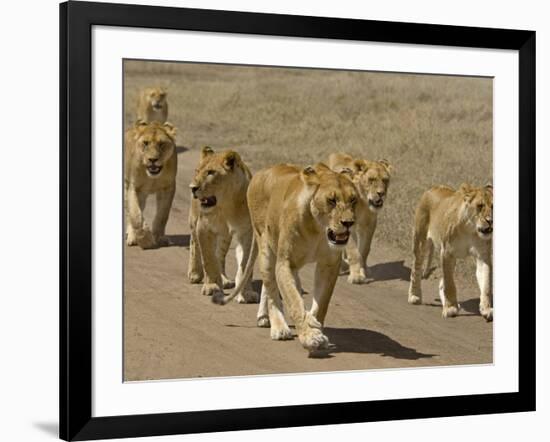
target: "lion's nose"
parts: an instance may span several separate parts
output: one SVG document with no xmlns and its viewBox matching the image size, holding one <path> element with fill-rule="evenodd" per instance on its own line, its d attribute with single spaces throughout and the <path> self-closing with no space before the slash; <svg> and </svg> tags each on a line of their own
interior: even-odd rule
<svg viewBox="0 0 550 442">
<path fill-rule="evenodd" d="M 157 160 L 158 162 L 158 158 L 150 158 L 148 159 L 149 163 L 154 164 Z"/>
<path fill-rule="evenodd" d="M 492 226 L 493 222 L 493 219 L 491 218 L 486 218 L 486 222 L 490 225 Z"/>
<path fill-rule="evenodd" d="M 377 194 L 379 197 L 383 197 L 385 195 L 385 191 L 383 191 L 379 190 L 378 192 L 377 190 Z"/>
<path fill-rule="evenodd" d="M 198 191 L 199 187 L 194 185 L 190 185 L 190 188 L 193 195 Z"/>
<path fill-rule="evenodd" d="M 341 223 L 343 226 L 349 229 L 350 228 L 354 225 L 354 221 L 352 220 L 342 220 Z"/>
</svg>

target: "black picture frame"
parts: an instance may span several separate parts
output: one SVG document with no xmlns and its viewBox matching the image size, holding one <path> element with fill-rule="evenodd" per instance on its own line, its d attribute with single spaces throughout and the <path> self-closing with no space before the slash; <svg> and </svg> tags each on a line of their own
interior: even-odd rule
<svg viewBox="0 0 550 442">
<path fill-rule="evenodd" d="M 299 426 L 512 412 L 535 411 L 535 31 L 530 31 L 298 16 L 69 1 L 60 5 L 60 394 L 60 437 L 65 440 L 82 440 Z M 516 50 L 519 54 L 519 192 L 519 294 L 519 392 L 506 393 L 309 405 L 122 416 L 92 417 L 92 138 L 91 31 L 93 25 L 201 31 L 382 42 Z"/>
</svg>

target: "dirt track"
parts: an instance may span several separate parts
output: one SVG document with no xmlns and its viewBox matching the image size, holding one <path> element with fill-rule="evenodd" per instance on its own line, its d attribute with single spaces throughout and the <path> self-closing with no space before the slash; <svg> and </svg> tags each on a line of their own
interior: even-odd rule
<svg viewBox="0 0 550 442">
<path fill-rule="evenodd" d="M 371 283 L 359 286 L 347 284 L 346 276 L 339 277 L 327 316 L 325 332 L 336 348 L 324 358 L 309 358 L 297 340 L 280 342 L 270 340 L 268 329 L 256 328 L 255 323 L 257 305 L 241 305 L 234 303 L 224 307 L 213 305 L 209 299 L 200 295 L 200 285 L 189 285 L 186 276 L 189 236 L 187 224 L 187 211 L 189 200 L 187 185 L 198 158 L 198 151 L 178 148 L 179 163 L 177 191 L 167 230 L 173 246 L 145 251 L 135 247 L 125 249 L 125 380 L 137 380 L 362 369 L 440 365 L 492 363 L 492 324 L 486 322 L 477 314 L 478 296 L 476 286 L 457 284 L 463 310 L 458 318 L 443 320 L 437 293 L 437 279 L 424 280 L 424 299 L 429 305 L 411 306 L 406 302 L 409 269 L 404 263 L 406 257 L 377 246 L 383 239 L 375 238 L 374 248 L 369 259 Z M 311 291 L 313 268 L 309 265 L 300 273 L 305 291 Z M 228 262 L 229 275 L 234 275 L 235 262 L 232 250 Z M 146 213 L 149 221 L 154 207 L 154 198 L 150 198 Z M 312 295 L 306 294 L 304 300 L 309 307 Z"/>
</svg>

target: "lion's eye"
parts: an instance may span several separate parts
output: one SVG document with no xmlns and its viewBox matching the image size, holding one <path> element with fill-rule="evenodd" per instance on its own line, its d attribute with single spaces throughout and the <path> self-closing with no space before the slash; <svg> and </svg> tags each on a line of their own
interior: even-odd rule
<svg viewBox="0 0 550 442">
<path fill-rule="evenodd" d="M 483 208 L 483 204 L 478 204 L 477 207 L 478 211 L 481 211 Z"/>
<path fill-rule="evenodd" d="M 213 170 L 208 170 L 207 173 L 208 176 L 211 176 L 215 174 L 215 171 Z"/>
<path fill-rule="evenodd" d="M 336 206 L 337 200 L 336 202 L 336 198 L 329 198 L 327 201 L 329 205 L 334 206 Z"/>
<path fill-rule="evenodd" d="M 352 197 L 350 200 L 350 204 L 353 205 L 355 205 L 357 203 L 357 199 L 356 197 Z"/>
</svg>

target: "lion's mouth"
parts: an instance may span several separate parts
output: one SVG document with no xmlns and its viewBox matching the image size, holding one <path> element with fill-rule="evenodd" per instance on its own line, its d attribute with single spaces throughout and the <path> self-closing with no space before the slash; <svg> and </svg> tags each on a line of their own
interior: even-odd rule
<svg viewBox="0 0 550 442">
<path fill-rule="evenodd" d="M 217 200 L 215 196 L 212 196 L 208 197 L 200 198 L 200 201 L 201 207 L 205 208 L 209 208 L 214 206 L 217 204 Z"/>
<path fill-rule="evenodd" d="M 152 106 L 155 111 L 161 110 L 162 106 L 162 105 L 158 103 L 154 103 L 156 104 L 152 104 L 154 105 Z"/>
<path fill-rule="evenodd" d="M 493 230 L 492 226 L 488 226 L 486 227 L 478 228 L 478 232 L 485 236 L 492 234 Z"/>
<path fill-rule="evenodd" d="M 329 242 L 335 245 L 343 245 L 347 244 L 348 240 L 349 240 L 350 232 L 351 231 L 347 230 L 341 233 L 337 233 L 332 230 L 333 229 L 328 229 L 327 232 L 327 237 Z"/>
<path fill-rule="evenodd" d="M 384 201 L 382 198 L 380 198 L 376 200 L 370 199 L 368 200 L 369 206 L 375 209 L 379 209 L 383 207 Z"/>
<path fill-rule="evenodd" d="M 161 172 L 162 168 L 162 166 L 156 165 L 151 165 L 147 166 L 147 171 L 149 175 L 153 176 L 157 175 Z"/>
</svg>

